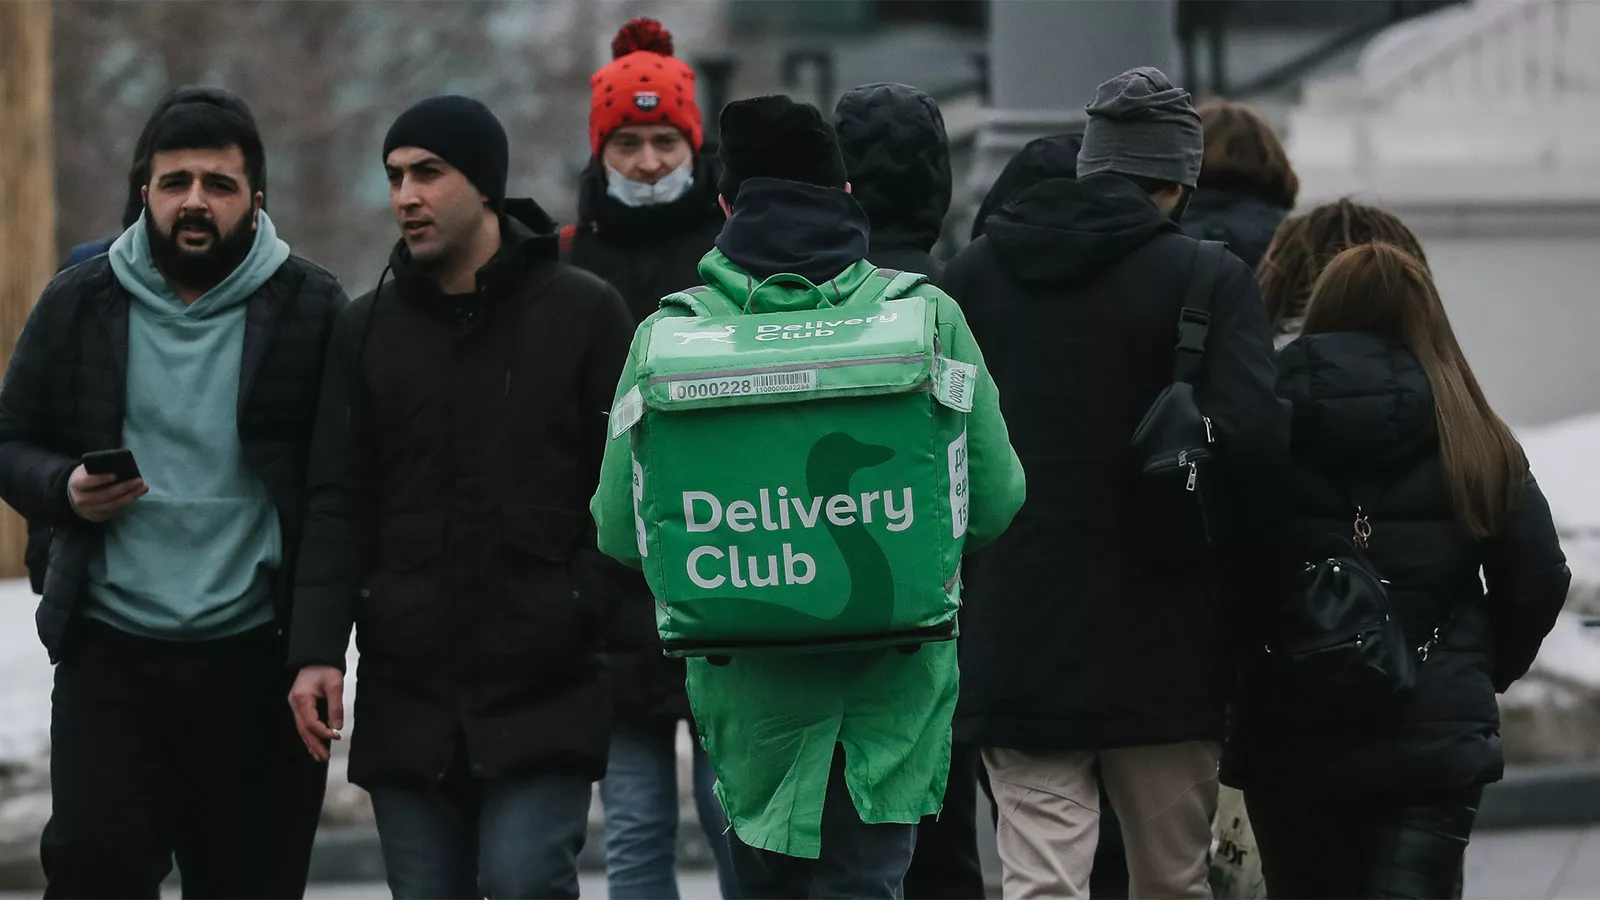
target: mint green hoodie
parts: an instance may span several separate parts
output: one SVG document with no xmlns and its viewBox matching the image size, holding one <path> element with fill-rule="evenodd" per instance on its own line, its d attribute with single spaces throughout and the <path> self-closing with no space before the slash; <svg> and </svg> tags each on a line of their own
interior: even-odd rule
<svg viewBox="0 0 1600 900">
<path fill-rule="evenodd" d="M 90 566 L 88 616 L 137 636 L 188 641 L 214 639 L 243 632 L 272 621 L 271 582 L 284 553 L 278 513 L 262 481 L 245 463 L 238 433 L 237 410 L 248 298 L 275 273 L 291 253 L 263 211 L 250 255 L 224 281 L 186 307 L 154 263 L 143 218 L 127 230 L 110 248 L 109 260 L 116 278 L 130 294 L 123 446 L 132 450 L 150 490 L 106 526 L 104 551 Z"/>
</svg>

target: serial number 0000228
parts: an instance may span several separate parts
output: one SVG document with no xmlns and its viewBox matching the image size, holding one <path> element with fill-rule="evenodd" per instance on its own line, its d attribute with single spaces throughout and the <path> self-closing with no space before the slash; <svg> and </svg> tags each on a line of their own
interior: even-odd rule
<svg viewBox="0 0 1600 900">
<path fill-rule="evenodd" d="M 690 379 L 674 382 L 671 388 L 671 395 L 674 400 L 691 400 L 755 394 L 783 393 L 810 390 L 816 386 L 816 372 L 812 370 L 794 372 L 766 373 L 739 377 Z"/>
</svg>

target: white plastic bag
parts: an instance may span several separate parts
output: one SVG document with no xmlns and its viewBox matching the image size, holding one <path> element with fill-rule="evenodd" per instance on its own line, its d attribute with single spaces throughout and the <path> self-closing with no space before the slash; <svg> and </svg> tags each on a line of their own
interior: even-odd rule
<svg viewBox="0 0 1600 900">
<path fill-rule="evenodd" d="M 1217 811 L 1213 824 L 1212 858 L 1210 870 L 1210 882 L 1215 900 L 1265 900 L 1267 895 L 1254 835 L 1248 817 L 1242 792 L 1222 785 L 1219 791 Z"/>
</svg>

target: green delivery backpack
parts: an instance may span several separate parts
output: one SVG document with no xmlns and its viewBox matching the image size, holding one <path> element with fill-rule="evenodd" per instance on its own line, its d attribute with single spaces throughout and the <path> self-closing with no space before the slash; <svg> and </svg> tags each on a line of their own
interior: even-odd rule
<svg viewBox="0 0 1600 900">
<path fill-rule="evenodd" d="M 894 646 L 911 653 L 923 643 L 954 639 L 959 601 L 959 565 L 968 516 L 967 420 L 977 368 L 941 355 L 954 324 L 937 321 L 937 300 L 908 295 L 926 277 L 880 269 L 836 308 L 747 315 L 719 293 L 703 286 L 662 300 L 695 316 L 657 319 L 647 336 L 635 386 L 611 411 L 613 437 L 630 434 L 635 522 L 645 576 L 657 600 L 657 625 L 668 656 L 722 658 L 744 653 L 807 652 Z"/>
</svg>

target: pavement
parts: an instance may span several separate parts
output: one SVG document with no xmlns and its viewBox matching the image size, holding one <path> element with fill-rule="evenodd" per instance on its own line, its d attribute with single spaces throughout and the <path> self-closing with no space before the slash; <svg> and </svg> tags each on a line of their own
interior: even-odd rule
<svg viewBox="0 0 1600 900">
<path fill-rule="evenodd" d="M 1474 835 L 1467 854 L 1464 895 L 1467 900 L 1511 900 L 1515 898 L 1542 898 L 1546 900 L 1564 900 L 1580 898 L 1600 898 L 1600 824 L 1580 827 L 1485 831 Z"/>
</svg>

